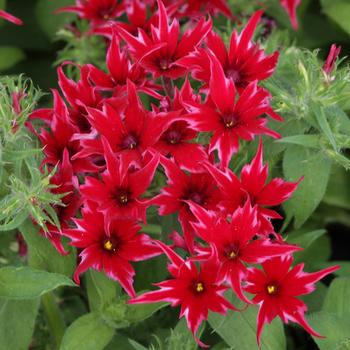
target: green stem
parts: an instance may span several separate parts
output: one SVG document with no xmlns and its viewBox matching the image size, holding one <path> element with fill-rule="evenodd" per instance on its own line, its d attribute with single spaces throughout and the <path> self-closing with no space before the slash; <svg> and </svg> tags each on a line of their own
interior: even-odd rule
<svg viewBox="0 0 350 350">
<path fill-rule="evenodd" d="M 50 332 L 54 340 L 55 345 L 55 349 L 59 349 L 63 335 L 65 331 L 66 326 L 63 318 L 61 314 L 58 306 L 55 300 L 53 292 L 50 292 L 43 295 L 41 299 L 44 311 L 47 319 Z"/>
</svg>

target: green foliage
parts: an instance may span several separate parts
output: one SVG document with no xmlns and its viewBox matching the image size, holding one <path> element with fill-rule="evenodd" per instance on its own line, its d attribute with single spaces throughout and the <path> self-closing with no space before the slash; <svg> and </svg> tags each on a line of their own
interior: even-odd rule
<svg viewBox="0 0 350 350">
<path fill-rule="evenodd" d="M 323 8 L 323 12 L 339 25 L 346 33 L 350 35 L 350 24 L 349 20 L 350 16 L 350 5 L 348 1 L 346 0 L 321 0 L 321 3 Z"/>
<path fill-rule="evenodd" d="M 10 267 L 4 267 L 0 269 L 0 298 L 17 299 L 32 299 L 40 297 L 40 296 L 61 286 L 75 286 L 72 280 L 63 275 L 43 271 L 30 268 L 31 267 L 19 267 L 17 268 L 8 266 Z"/>
<path fill-rule="evenodd" d="M 38 298 L 29 300 L 13 300 L 0 298 L 0 325 L 1 323 L 0 332 L 0 350 L 27 350 L 31 344 L 34 327 L 38 311 L 40 301 Z"/>
<path fill-rule="evenodd" d="M 94 313 L 89 313 L 79 318 L 70 325 L 65 334 L 63 338 L 60 350 L 71 350 L 75 349 L 94 350 L 103 350 L 105 347 L 111 340 L 114 334 L 114 330 L 102 321 L 98 314 Z"/>
<path fill-rule="evenodd" d="M 215 332 L 219 334 L 226 343 L 234 349 L 247 350 L 259 349 L 256 340 L 256 320 L 258 307 L 254 306 L 250 306 L 240 312 L 233 313 L 229 312 L 227 316 L 211 313 L 209 316 L 209 323 Z M 275 319 L 270 325 L 265 326 L 261 340 L 261 350 L 282 350 L 286 349 L 286 340 L 282 323 L 279 319 Z M 243 306 L 243 304 L 239 302 L 237 298 L 235 298 L 234 306 Z"/>
<path fill-rule="evenodd" d="M 30 133 L 25 124 L 29 115 L 37 104 L 41 94 L 30 81 L 21 77 L 17 78 L 5 77 L 0 79 L 0 192 L 3 196 L 0 201 L 0 231 L 8 231 L 19 227 L 29 215 L 47 232 L 46 221 L 58 227 L 60 226 L 56 212 L 52 209 L 52 205 L 60 205 L 60 199 L 63 195 L 54 195 L 48 191 L 54 187 L 49 182 L 54 173 L 43 172 L 39 171 L 40 160 L 37 156 L 42 153 L 31 138 Z M 14 96 L 17 96 L 19 106 L 15 108 Z"/>
</svg>

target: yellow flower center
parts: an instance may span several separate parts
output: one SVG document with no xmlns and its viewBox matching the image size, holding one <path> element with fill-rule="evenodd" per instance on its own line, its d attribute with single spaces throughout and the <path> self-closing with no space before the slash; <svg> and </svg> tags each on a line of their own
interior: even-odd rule
<svg viewBox="0 0 350 350">
<path fill-rule="evenodd" d="M 232 259 L 236 257 L 238 255 L 233 251 L 231 251 L 228 255 L 229 258 Z"/>
<path fill-rule="evenodd" d="M 115 246 L 111 240 L 107 239 L 104 243 L 103 247 L 104 247 L 105 250 L 109 251 L 113 251 L 115 250 Z"/>
<path fill-rule="evenodd" d="M 228 128 L 232 128 L 234 124 L 234 121 L 232 120 L 227 122 L 226 121 L 225 126 Z"/>
<path fill-rule="evenodd" d="M 277 293 L 277 286 L 272 284 L 273 285 L 268 285 L 266 288 L 269 295 L 273 295 Z"/>
<path fill-rule="evenodd" d="M 202 293 L 204 290 L 204 286 L 202 282 L 198 282 L 195 287 L 195 288 L 198 293 Z"/>
</svg>

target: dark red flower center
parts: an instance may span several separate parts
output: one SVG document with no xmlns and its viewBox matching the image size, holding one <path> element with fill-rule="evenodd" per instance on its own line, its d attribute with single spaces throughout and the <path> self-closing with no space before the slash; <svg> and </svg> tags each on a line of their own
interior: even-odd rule
<svg viewBox="0 0 350 350">
<path fill-rule="evenodd" d="M 276 295 L 278 292 L 278 286 L 274 283 L 270 283 L 266 286 L 266 290 L 269 295 Z"/>
<path fill-rule="evenodd" d="M 119 206 L 124 206 L 128 205 L 128 204 L 130 200 L 130 193 L 128 190 L 124 189 L 118 189 L 116 193 L 115 198 Z"/>
<path fill-rule="evenodd" d="M 235 84 L 236 83 L 240 81 L 241 81 L 241 75 L 239 71 L 233 68 L 228 68 L 225 72 L 226 77 L 233 80 Z"/>
<path fill-rule="evenodd" d="M 137 138 L 133 135 L 127 135 L 123 140 L 121 144 L 121 148 L 124 149 L 134 149 L 138 146 L 138 142 Z"/>
<path fill-rule="evenodd" d="M 228 113 L 230 114 L 226 114 L 222 115 L 222 122 L 227 129 L 231 129 L 238 125 L 239 120 L 238 116 L 234 113 Z"/>
<path fill-rule="evenodd" d="M 176 130 L 172 130 L 167 132 L 165 138 L 167 142 L 173 145 L 180 143 L 182 139 L 182 133 Z"/>
<path fill-rule="evenodd" d="M 203 205 L 205 201 L 205 199 L 203 195 L 203 194 L 196 192 L 192 192 L 187 196 L 188 198 L 188 200 L 190 200 L 200 205 Z"/>
<path fill-rule="evenodd" d="M 205 291 L 205 287 L 204 283 L 199 281 L 200 282 L 196 282 L 193 284 L 193 288 L 195 292 L 195 293 L 200 294 L 204 292 Z"/>
<path fill-rule="evenodd" d="M 115 252 L 117 249 L 118 243 L 115 238 L 110 237 L 108 238 L 106 238 L 103 243 L 103 249 L 109 252 Z"/>
<path fill-rule="evenodd" d="M 165 70 L 169 69 L 171 63 L 172 63 L 171 59 L 167 58 L 161 58 L 160 60 L 159 58 L 158 64 L 161 70 Z"/>
<path fill-rule="evenodd" d="M 224 250 L 224 255 L 225 255 L 227 259 L 232 260 L 236 258 L 239 254 L 239 248 L 237 244 L 231 244 L 227 246 L 226 246 Z"/>
</svg>

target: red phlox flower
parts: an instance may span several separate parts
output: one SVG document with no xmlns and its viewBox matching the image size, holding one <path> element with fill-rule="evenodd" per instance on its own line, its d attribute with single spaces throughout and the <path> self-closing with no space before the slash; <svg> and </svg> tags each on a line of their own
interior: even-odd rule
<svg viewBox="0 0 350 350">
<path fill-rule="evenodd" d="M 250 202 L 254 205 L 256 205 L 258 218 L 260 225 L 259 232 L 263 234 L 273 233 L 274 229 L 270 221 L 272 219 L 281 219 L 282 217 L 274 210 L 266 207 L 280 205 L 288 199 L 297 188 L 299 182 L 287 182 L 280 178 L 273 178 L 270 182 L 266 183 L 268 176 L 268 165 L 263 165 L 262 143 L 261 141 L 256 155 L 250 164 L 245 165 L 242 170 L 240 179 L 228 168 L 223 172 L 207 162 L 205 166 L 207 170 L 211 173 L 222 193 L 223 201 L 220 203 L 223 210 L 228 213 L 232 213 L 249 198 Z"/>
<path fill-rule="evenodd" d="M 199 165 L 203 162 L 208 161 L 208 156 L 202 145 L 194 141 L 198 134 L 198 132 L 190 128 L 188 122 L 183 120 L 173 122 L 166 130 L 165 130 L 154 147 L 158 151 L 165 156 L 169 157 L 173 157 L 177 164 L 182 168 L 192 172 L 204 171 Z M 190 100 L 195 101 L 199 100 L 193 91 L 187 78 L 180 92 L 176 87 L 173 100 L 167 97 L 160 103 L 166 111 L 180 111 L 180 115 L 187 114 L 181 100 L 189 101 Z"/>
<path fill-rule="evenodd" d="M 181 7 L 176 15 L 179 17 L 189 17 L 189 18 L 205 16 L 207 14 L 214 15 L 214 16 L 220 13 L 233 20 L 232 12 L 226 0 L 200 0 L 202 1 L 194 0 L 183 0 L 179 2 Z"/>
<path fill-rule="evenodd" d="M 209 248 L 200 249 L 201 254 L 205 253 L 210 254 L 213 247 L 216 249 L 221 266 L 219 270 L 219 279 L 227 281 L 239 298 L 246 302 L 251 303 L 242 292 L 242 282 L 245 278 L 248 271 L 245 264 L 258 264 L 272 257 L 290 254 L 300 249 L 293 245 L 281 244 L 276 242 L 272 242 L 268 239 L 264 237 L 255 239 L 259 231 L 256 208 L 251 206 L 249 199 L 242 208 L 240 207 L 234 212 L 229 221 L 224 217 L 218 215 L 217 213 L 208 211 L 195 203 L 189 203 L 191 211 L 198 222 L 193 222 L 192 225 L 196 234 L 209 244 Z"/>
<path fill-rule="evenodd" d="M 167 178 L 167 186 L 163 187 L 160 194 L 151 200 L 152 204 L 159 205 L 159 215 L 166 215 L 178 212 L 180 222 L 182 227 L 187 248 L 191 252 L 193 252 L 194 246 L 194 232 L 190 222 L 195 220 L 186 201 L 192 201 L 208 209 L 216 209 L 217 204 L 221 199 L 219 191 L 215 182 L 207 172 L 193 173 L 188 174 L 181 170 L 177 164 L 172 160 L 162 157 L 161 164 L 164 167 Z"/>
<path fill-rule="evenodd" d="M 297 30 L 299 26 L 298 27 L 297 15 L 296 13 L 297 9 L 301 2 L 301 0 L 280 0 L 280 3 L 283 8 L 288 15 L 290 19 L 292 26 L 294 30 Z"/>
<path fill-rule="evenodd" d="M 23 21 L 20 19 L 14 16 L 3 10 L 0 10 L 0 18 L 6 19 L 5 20 L 17 25 L 23 25 Z"/>
<path fill-rule="evenodd" d="M 127 55 L 126 49 L 121 51 L 118 38 L 115 34 L 112 38 L 110 45 L 107 52 L 106 61 L 107 67 L 109 74 L 94 66 L 89 64 L 89 77 L 98 89 L 107 90 L 111 90 L 115 96 L 119 96 L 126 92 L 127 79 L 128 80 L 132 81 L 136 86 L 138 90 L 159 99 L 161 96 L 155 90 L 161 88 L 150 81 L 147 77 L 145 70 L 137 63 L 132 64 Z"/>
<path fill-rule="evenodd" d="M 227 78 L 232 80 L 239 92 L 240 92 L 252 82 L 266 79 L 272 75 L 276 67 L 280 53 L 276 52 L 270 55 L 266 55 L 263 49 L 260 49 L 259 45 L 252 42 L 252 38 L 257 25 L 261 19 L 262 11 L 257 11 L 251 18 L 239 35 L 235 29 L 232 34 L 228 50 L 220 35 L 212 31 L 208 34 L 206 42 L 207 47 L 220 63 Z M 209 85 L 211 73 L 210 66 L 210 60 L 205 49 L 199 48 L 186 57 L 180 60 L 180 64 L 190 70 L 193 77 Z"/>
<path fill-rule="evenodd" d="M 223 295 L 228 288 L 218 283 L 216 276 L 217 276 L 218 264 L 215 256 L 211 259 L 204 261 L 200 263 L 200 271 L 196 266 L 193 261 L 189 260 L 185 261 L 171 249 L 162 243 L 157 241 L 159 246 L 167 256 L 171 263 L 167 266 L 172 277 L 173 278 L 156 284 L 160 289 L 155 291 L 148 292 L 134 298 L 128 302 L 132 304 L 143 303 L 168 302 L 174 307 L 181 305 L 180 318 L 185 316 L 188 327 L 191 331 L 197 343 L 203 347 L 207 347 L 196 336 L 197 331 L 201 323 L 208 318 L 208 310 L 222 314 L 226 314 L 228 309 L 237 310 Z"/>
<path fill-rule="evenodd" d="M 79 186 L 77 177 L 73 174 L 73 168 L 69 160 L 69 154 L 66 148 L 63 153 L 63 158 L 62 162 L 58 164 L 57 172 L 54 175 L 50 180 L 50 184 L 55 186 L 51 190 L 52 193 L 57 194 L 64 195 L 61 199 L 63 205 L 56 206 L 53 208 L 56 212 L 60 223 L 60 229 L 52 223 L 47 223 L 47 227 L 48 231 L 46 232 L 41 228 L 40 233 L 48 238 L 61 255 L 67 255 L 68 253 L 65 249 L 61 241 L 62 233 L 62 229 L 68 228 L 70 223 L 80 207 L 82 203 L 80 195 L 77 190 Z"/>
<path fill-rule="evenodd" d="M 242 139 L 249 141 L 253 140 L 256 135 L 266 134 L 275 138 L 281 138 L 278 133 L 266 127 L 268 121 L 264 114 L 268 114 L 275 119 L 280 121 L 283 119 L 271 109 L 270 103 L 271 95 L 264 89 L 257 86 L 257 81 L 250 83 L 237 98 L 237 94 L 234 82 L 226 78 L 221 65 L 215 56 L 211 56 L 211 74 L 209 95 L 205 104 L 186 102 L 186 106 L 188 110 L 189 114 L 187 119 L 195 130 L 205 132 L 214 132 L 210 142 L 209 153 L 217 149 L 222 166 L 227 167 L 233 154 L 237 152 L 239 148 L 239 140 Z"/>
<path fill-rule="evenodd" d="M 49 130 L 42 128 L 38 134 L 39 139 L 44 147 L 43 151 L 45 155 L 42 165 L 47 164 L 54 167 L 58 162 L 62 162 L 65 148 L 68 152 L 69 156 L 69 160 L 72 164 L 74 173 L 94 172 L 100 169 L 88 158 L 82 159 L 71 159 L 75 154 L 79 152 L 80 148 L 80 144 L 78 140 L 73 140 L 73 135 L 79 131 L 71 122 L 69 118 L 69 111 L 62 98 L 56 90 L 52 91 L 54 98 L 54 105 L 53 109 L 44 109 L 33 113 L 31 118 L 41 118 L 49 125 Z"/>
<path fill-rule="evenodd" d="M 71 108 L 69 116 L 73 124 L 77 126 L 82 133 L 87 133 L 92 129 L 86 117 L 87 113 L 87 107 L 95 108 L 99 106 L 103 99 L 101 95 L 94 86 L 90 83 L 89 76 L 90 70 L 88 65 L 86 65 L 81 67 L 77 66 L 80 72 L 80 78 L 78 82 L 72 80 L 67 78 L 63 71 L 62 65 L 57 70 L 59 79 L 58 81 L 62 92 L 65 98 L 68 102 Z M 64 64 L 65 66 L 68 62 Z"/>
<path fill-rule="evenodd" d="M 121 157 L 120 158 L 114 154 L 106 138 L 102 137 L 106 164 L 106 169 L 101 176 L 101 180 L 87 176 L 85 179 L 85 184 L 80 187 L 81 193 L 85 199 L 98 203 L 98 210 L 102 212 L 106 215 L 107 219 L 112 218 L 129 218 L 142 220 L 146 223 L 146 210 L 150 203 L 141 197 L 147 189 L 151 182 L 159 162 L 159 153 L 154 154 L 147 164 L 140 168 L 135 168 L 135 164 L 130 162 Z"/>
<path fill-rule="evenodd" d="M 96 207 L 93 203 L 87 202 L 82 211 L 82 219 L 74 219 L 77 229 L 67 229 L 63 231 L 63 234 L 71 239 L 70 244 L 82 250 L 79 256 L 81 260 L 74 274 L 74 279 L 76 283 L 80 284 L 79 275 L 91 268 L 100 271 L 104 271 L 109 277 L 119 282 L 131 298 L 136 295 L 133 287 L 133 280 L 135 273 L 134 269 L 130 262 L 146 260 L 159 254 L 161 250 L 151 242 L 150 237 L 143 233 L 139 233 L 140 227 L 135 220 L 121 219 L 114 219 L 108 218 L 98 211 Z"/>
<path fill-rule="evenodd" d="M 122 5 L 118 4 L 118 0 L 76 0 L 76 6 L 67 6 L 59 9 L 57 12 L 72 12 L 77 14 L 81 18 L 89 20 L 93 26 L 101 25 L 103 23 L 114 19 L 122 14 L 123 10 Z"/>
<path fill-rule="evenodd" d="M 328 55 L 326 61 L 323 66 L 323 71 L 326 77 L 326 80 L 330 82 L 332 79 L 331 75 L 334 69 L 336 61 L 340 53 L 341 49 L 340 45 L 338 48 L 335 44 L 332 44 Z"/>
<path fill-rule="evenodd" d="M 257 340 L 260 344 L 260 339 L 263 328 L 266 323 L 270 323 L 274 318 L 278 316 L 286 323 L 289 321 L 296 322 L 312 335 L 318 337 L 323 337 L 312 329 L 306 320 L 304 315 L 307 310 L 307 305 L 296 297 L 309 294 L 315 290 L 315 283 L 327 275 L 339 269 L 339 266 L 333 266 L 317 272 L 311 273 L 307 273 L 303 271 L 304 264 L 299 264 L 291 268 L 293 260 L 291 256 L 273 258 L 262 263 L 263 270 L 254 268 L 250 268 L 245 289 L 248 292 L 255 295 L 253 302 L 259 305 L 259 311 L 257 321 Z"/>
<path fill-rule="evenodd" d="M 203 17 L 198 23 L 194 29 L 186 31 L 183 35 L 180 35 L 180 26 L 178 20 L 174 19 L 170 25 L 168 15 L 165 7 L 161 0 L 158 0 L 159 14 L 159 21 L 158 26 L 151 26 L 151 37 L 139 28 L 138 36 L 134 37 L 122 27 L 118 26 L 118 33 L 126 42 L 130 51 L 139 63 L 142 66 L 148 71 L 153 73 L 155 77 L 164 76 L 173 79 L 181 77 L 185 74 L 186 69 L 178 65 L 176 61 L 192 52 L 198 46 L 199 46 L 211 28 L 211 20 L 206 21 Z"/>
<path fill-rule="evenodd" d="M 88 119 L 98 134 L 94 131 L 89 138 L 84 136 L 81 140 L 82 150 L 76 156 L 76 158 L 84 158 L 93 154 L 103 154 L 103 149 L 101 139 L 103 135 L 109 142 L 114 153 L 119 155 L 129 161 L 133 160 L 140 161 L 144 153 L 158 141 L 162 134 L 169 126 L 173 122 L 179 118 L 179 113 L 175 112 L 163 113 L 153 113 L 146 111 L 140 99 L 137 94 L 135 85 L 128 80 L 127 87 L 127 101 L 125 105 L 121 104 L 105 104 L 102 111 L 96 109 L 88 108 Z"/>
</svg>

